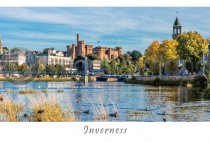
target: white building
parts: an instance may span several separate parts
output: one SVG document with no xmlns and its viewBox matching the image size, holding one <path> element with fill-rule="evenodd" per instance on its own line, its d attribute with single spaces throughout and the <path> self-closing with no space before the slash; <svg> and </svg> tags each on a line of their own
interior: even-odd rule
<svg viewBox="0 0 210 142">
<path fill-rule="evenodd" d="M 97 60 L 92 60 L 94 61 L 89 61 L 88 66 L 90 71 L 91 70 L 100 70 L 101 68 L 101 61 Z"/>
<path fill-rule="evenodd" d="M 48 54 L 41 54 L 37 56 L 37 60 L 45 66 L 48 65 L 62 65 L 67 67 L 68 68 L 72 68 L 73 66 L 73 61 L 71 57 L 69 57 L 65 56 L 65 55 L 62 51 L 50 50 L 49 49 Z"/>
</svg>

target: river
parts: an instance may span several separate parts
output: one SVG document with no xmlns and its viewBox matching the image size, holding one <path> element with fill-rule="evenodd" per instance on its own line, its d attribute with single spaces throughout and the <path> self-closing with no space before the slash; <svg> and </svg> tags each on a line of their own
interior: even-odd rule
<svg viewBox="0 0 210 142">
<path fill-rule="evenodd" d="M 80 121 L 133 121 L 152 122 L 173 121 L 177 122 L 208 121 L 210 120 L 210 100 L 205 99 L 201 97 L 200 93 L 194 90 L 181 87 L 158 87 L 139 85 L 130 84 L 126 84 L 122 82 L 90 82 L 85 85 L 81 82 L 32 82 L 26 85 L 20 86 L 15 86 L 8 82 L 0 82 L 1 91 L 0 91 L 1 95 L 6 96 L 18 103 L 22 103 L 26 106 L 30 104 L 30 97 L 32 97 L 38 101 L 40 101 L 38 96 L 30 94 L 26 95 L 19 94 L 19 90 L 28 89 L 33 89 L 40 90 L 47 89 L 48 91 L 43 94 L 47 99 L 55 101 L 62 105 L 62 107 L 71 108 L 74 112 L 79 122 Z M 106 111 L 107 115 L 111 113 L 118 112 L 120 116 L 115 118 L 109 117 L 105 119 L 101 120 L 95 118 L 95 116 L 100 110 Z M 86 110 L 90 110 L 90 115 L 83 114 L 79 114 L 76 112 L 82 112 Z M 64 92 L 57 92 L 58 89 L 62 89 Z M 30 107 L 24 111 L 30 112 Z M 5 90 L 11 90 L 6 92 Z"/>
</svg>

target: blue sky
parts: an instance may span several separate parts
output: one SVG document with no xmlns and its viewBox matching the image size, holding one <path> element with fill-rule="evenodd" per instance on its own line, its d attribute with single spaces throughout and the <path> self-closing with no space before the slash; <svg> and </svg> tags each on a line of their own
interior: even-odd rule
<svg viewBox="0 0 210 142">
<path fill-rule="evenodd" d="M 157 40 L 171 39 L 172 27 L 175 19 L 177 15 L 176 12 L 179 11 L 179 18 L 183 27 L 183 31 L 198 31 L 206 38 L 210 37 L 210 17 L 209 19 L 210 8 L 151 8 L 153 7 L 147 8 L 119 8 L 113 7 L 107 8 L 103 7 L 93 8 L 89 7 L 85 8 L 74 7 L 64 8 L 48 8 L 44 7 L 40 8 L 22 8 L 0 8 L 0 32 L 2 36 L 3 45 L 10 48 L 17 47 L 24 47 L 33 50 L 42 50 L 48 47 L 53 47 L 59 50 L 66 50 L 66 45 L 76 42 L 75 34 L 80 33 L 81 39 L 84 40 L 88 44 L 92 44 L 97 47 L 97 41 L 100 41 L 101 46 L 115 47 L 119 45 L 119 40 L 124 52 L 131 50 L 137 50 L 144 52 L 145 50 L 152 41 Z"/>
</svg>

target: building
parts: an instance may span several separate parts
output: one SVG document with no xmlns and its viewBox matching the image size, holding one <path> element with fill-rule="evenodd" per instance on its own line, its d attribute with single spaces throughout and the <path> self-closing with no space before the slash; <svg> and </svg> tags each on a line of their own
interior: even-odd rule
<svg viewBox="0 0 210 142">
<path fill-rule="evenodd" d="M 43 53 L 39 51 L 27 51 L 26 54 L 26 63 L 29 67 L 33 67 L 31 66 L 37 62 L 37 56 Z"/>
<path fill-rule="evenodd" d="M 80 36 L 78 33 L 76 36 L 76 40 L 77 44 L 72 44 L 67 46 L 67 56 L 72 57 L 72 59 L 74 59 L 79 56 L 86 56 L 90 54 L 94 54 L 98 55 L 101 59 L 114 59 L 120 56 L 121 54 L 122 56 L 122 49 L 121 47 L 111 48 L 98 46 L 98 47 L 93 48 L 93 45 L 89 45 L 85 44 L 85 42 L 84 40 L 80 40 Z"/>
<path fill-rule="evenodd" d="M 37 55 L 37 61 L 38 61 L 44 65 L 44 66 L 51 65 L 62 65 L 66 67 L 67 68 L 72 68 L 73 66 L 73 61 L 71 57 L 65 56 L 64 52 L 61 51 L 51 50 L 52 49 L 48 50 L 48 54 L 41 54 Z"/>
<path fill-rule="evenodd" d="M 76 36 L 76 40 L 77 44 L 76 45 L 74 44 L 68 45 L 67 48 L 67 56 L 71 56 L 72 58 L 73 59 L 74 59 L 79 56 L 87 56 L 88 54 L 92 54 L 92 50 L 93 46 L 92 45 L 88 45 L 84 43 L 86 42 L 84 40 L 80 40 L 80 36 L 78 33 Z"/>
<path fill-rule="evenodd" d="M 90 71 L 94 71 L 101 70 L 101 61 L 97 60 L 91 60 L 93 61 L 89 60 L 88 65 L 89 72 Z"/>
<path fill-rule="evenodd" d="M 1 65 L 0 70 L 2 70 L 4 65 L 7 63 L 12 63 L 18 65 L 25 64 L 26 62 L 26 56 L 24 52 L 20 51 L 15 51 L 15 52 L 7 54 L 1 54 L 0 57 L 0 63 Z"/>
<path fill-rule="evenodd" d="M 176 37 L 182 33 L 182 27 L 178 18 L 179 17 L 176 17 L 173 27 L 173 31 L 172 38 L 174 39 L 178 38 Z"/>
<path fill-rule="evenodd" d="M 99 47 L 95 47 L 93 50 L 93 54 L 94 54 L 98 56 L 103 60 L 104 59 L 115 59 L 119 57 L 121 54 L 122 56 L 122 49 L 121 47 L 111 48 L 104 47 L 98 46 Z"/>
</svg>

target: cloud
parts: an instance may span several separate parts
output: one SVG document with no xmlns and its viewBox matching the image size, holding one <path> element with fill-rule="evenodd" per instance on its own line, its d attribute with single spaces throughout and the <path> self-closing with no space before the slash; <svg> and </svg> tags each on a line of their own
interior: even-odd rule
<svg viewBox="0 0 210 142">
<path fill-rule="evenodd" d="M 209 8 L 152 8 L 154 7 L 146 8 L 138 7 L 140 8 L 119 8 L 115 7 L 109 8 L 94 8 L 90 7 L 86 8 L 49 8 L 45 7 L 43 8 L 0 8 L 0 32 L 4 32 L 5 38 L 8 38 L 5 43 L 11 46 L 19 45 L 35 47 L 35 45 L 41 47 L 48 46 L 46 47 L 57 46 L 65 49 L 65 45 L 72 42 L 75 43 L 75 34 L 80 32 L 81 38 L 87 42 L 85 43 L 97 45 L 96 41 L 99 41 L 106 46 L 112 46 L 114 47 L 118 45 L 118 40 L 121 39 L 121 45 L 125 47 L 124 50 L 136 49 L 140 48 L 142 52 L 154 40 L 171 39 L 172 28 L 176 15 L 176 11 L 179 11 L 179 18 L 183 27 L 183 31 L 193 30 L 194 31 L 198 31 L 206 37 L 210 37 L 210 29 L 209 25 L 210 21 L 208 17 L 210 11 Z"/>
</svg>

